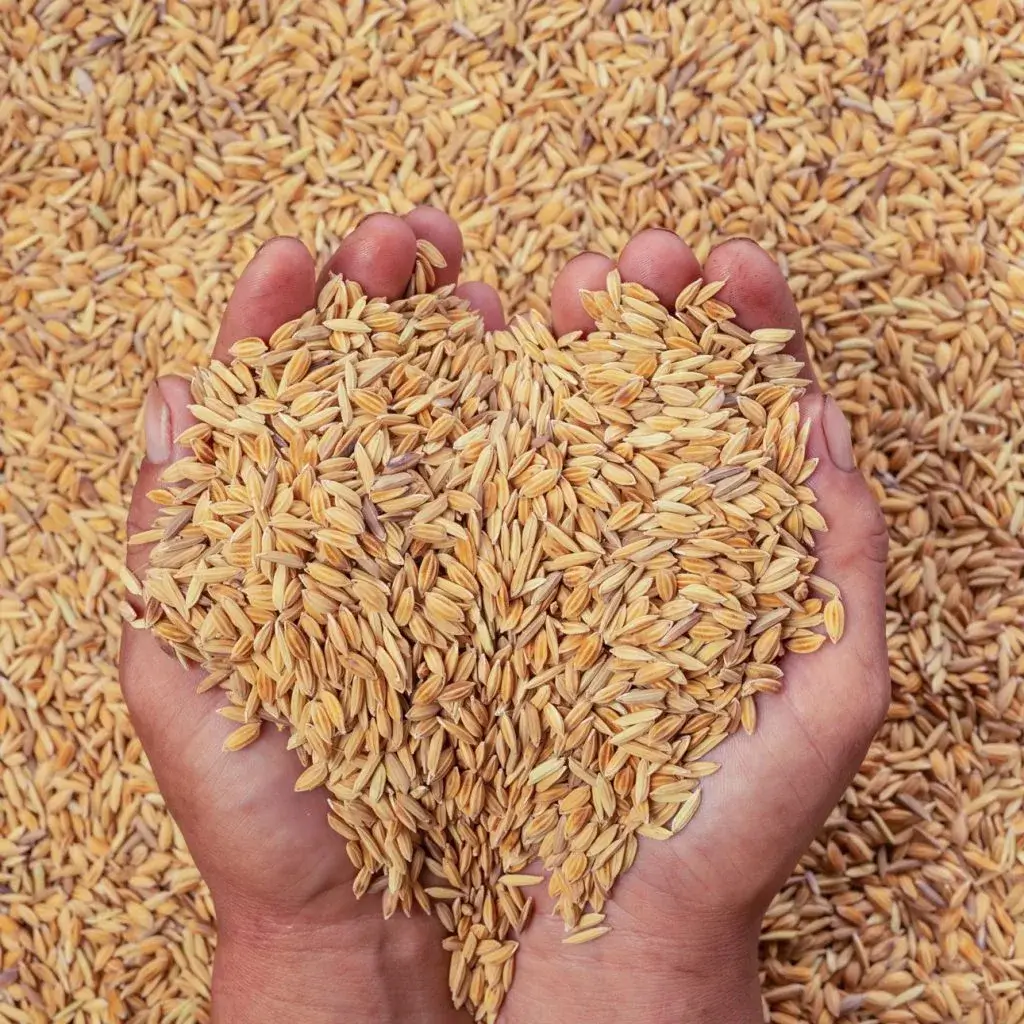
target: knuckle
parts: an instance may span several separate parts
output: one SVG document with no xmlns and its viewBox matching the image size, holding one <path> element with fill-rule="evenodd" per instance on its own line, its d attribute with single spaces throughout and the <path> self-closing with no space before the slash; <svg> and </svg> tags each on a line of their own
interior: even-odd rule
<svg viewBox="0 0 1024 1024">
<path fill-rule="evenodd" d="M 887 560 L 889 540 L 887 523 L 879 505 L 867 487 L 858 487 L 857 492 L 849 496 L 844 504 L 841 518 L 833 527 L 838 534 L 833 552 L 840 569 L 846 574 L 859 576 L 863 573 L 871 579 L 881 578 Z"/>
<path fill-rule="evenodd" d="M 866 718 L 865 726 L 870 738 L 873 738 L 887 718 L 891 702 L 891 680 L 887 665 L 882 672 L 873 674 L 867 687 L 865 712 Z"/>
<path fill-rule="evenodd" d="M 844 518 L 861 542 L 867 542 L 873 545 L 873 554 L 885 555 L 888 543 L 888 532 L 886 520 L 879 504 L 867 481 L 860 475 L 859 471 L 854 471 L 849 474 L 845 497 L 846 512 Z"/>
<path fill-rule="evenodd" d="M 147 512 L 140 507 L 141 503 L 136 499 L 132 503 L 129 509 L 127 520 L 127 532 L 129 537 L 133 536 L 148 529 L 150 525 L 148 521 L 148 517 Z"/>
<path fill-rule="evenodd" d="M 867 546 L 868 551 L 876 560 L 884 562 L 888 553 L 889 538 L 887 522 L 880 506 L 871 493 L 865 488 L 864 497 L 860 505 L 859 513 L 861 520 L 861 527 Z"/>
</svg>

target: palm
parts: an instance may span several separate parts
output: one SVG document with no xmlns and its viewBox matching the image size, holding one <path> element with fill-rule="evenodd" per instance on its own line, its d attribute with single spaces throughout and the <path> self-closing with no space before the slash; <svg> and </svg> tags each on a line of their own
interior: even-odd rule
<svg viewBox="0 0 1024 1024">
<path fill-rule="evenodd" d="M 619 1020 L 623 1009 L 608 992 L 636 992 L 630 1011 L 636 1019 L 658 1021 L 679 1016 L 678 992 L 689 962 L 710 969 L 728 977 L 751 978 L 760 916 L 851 779 L 887 707 L 889 690 L 884 629 L 884 572 L 886 545 L 884 523 L 860 476 L 832 465 L 822 426 L 823 399 L 815 387 L 804 402 L 806 415 L 814 421 L 809 454 L 822 460 L 811 482 L 831 531 L 819 539 L 819 574 L 841 586 L 847 606 L 846 634 L 838 646 L 827 645 L 812 655 L 788 656 L 783 662 L 784 692 L 759 699 L 756 733 L 731 737 L 714 754 L 722 769 L 703 783 L 701 810 L 683 833 L 667 843 L 642 842 L 635 864 L 616 886 L 606 922 L 614 929 L 594 944 L 564 945 L 562 923 L 539 915 L 524 938 L 508 1005 L 512 1019 L 538 1021 Z M 768 325 L 792 328 L 802 349 L 799 314 L 778 269 L 753 243 L 738 243 L 715 250 L 703 271 L 704 279 L 728 281 L 718 297 L 735 308 L 739 323 L 750 328 Z M 678 259 L 660 288 L 645 281 L 665 301 L 701 270 Z M 594 257 L 566 290 L 598 287 L 608 267 Z M 580 329 L 584 322 L 556 316 L 556 329 Z M 710 1014 L 711 1008 L 689 1007 L 694 1020 Z M 645 976 L 642 992 L 633 982 L 639 971 Z M 671 253 L 665 253 L 660 265 L 672 267 Z"/>
<path fill-rule="evenodd" d="M 220 748 L 233 726 L 214 713 L 228 702 L 216 693 L 206 694 L 204 713 L 198 715 L 185 749 L 174 752 L 175 761 L 188 765 L 188 784 L 162 778 L 161 766 L 171 759 L 159 756 L 160 738 L 143 736 L 175 819 L 191 823 L 188 839 L 198 866 L 212 888 L 232 888 L 259 902 L 289 901 L 299 906 L 331 888 L 349 889 L 354 874 L 342 844 L 327 823 L 327 804 L 321 793 L 295 793 L 294 785 L 298 764 L 296 756 L 285 749 L 282 736 L 268 733 L 250 748 L 228 756 Z M 172 658 L 158 651 L 150 670 L 166 677 L 168 684 L 178 685 L 181 668 Z M 197 683 L 202 674 L 194 671 L 189 681 Z"/>
<path fill-rule="evenodd" d="M 613 930 L 594 944 L 565 946 L 562 922 L 539 913 L 520 947 L 516 984 L 507 1003 L 513 1019 L 537 1021 L 618 1020 L 619 1009 L 607 1006 L 607 991 L 618 983 L 628 989 L 638 971 L 667 983 L 663 992 L 656 983 L 644 984 L 645 1007 L 633 1007 L 639 1020 L 663 1021 L 678 985 L 679 961 L 689 955 L 707 966 L 706 948 L 714 948 L 725 972 L 753 951 L 750 939 L 770 898 L 776 892 L 853 774 L 877 725 L 877 708 L 867 709 L 847 675 L 848 662 L 841 648 L 787 659 L 784 665 L 787 693 L 760 701 L 758 731 L 752 736 L 736 735 L 719 748 L 720 771 L 705 782 L 700 812 L 683 833 L 666 843 L 643 841 L 634 867 L 617 883 L 606 921 Z M 576 1007 L 576 1017 L 566 1017 L 563 1008 L 549 1014 L 551 991 L 565 992 L 565 1005 Z M 821 732 L 826 717 L 830 720 L 828 733 Z"/>
<path fill-rule="evenodd" d="M 841 527 L 822 537 L 819 573 L 840 585 L 847 603 L 847 634 L 840 644 L 784 661 L 784 693 L 759 700 L 756 733 L 732 737 L 715 752 L 723 768 L 704 783 L 701 811 L 683 834 L 668 843 L 643 842 L 634 866 L 617 885 L 607 919 L 613 930 L 593 945 L 564 945 L 562 923 L 544 913 L 543 901 L 522 939 L 515 985 L 505 1007 L 508 1020 L 619 1020 L 623 1007 L 606 1000 L 609 987 L 631 992 L 636 971 L 647 974 L 637 1020 L 669 1017 L 681 969 L 710 943 L 728 964 L 752 958 L 759 916 L 849 781 L 887 704 L 883 593 L 885 537 L 860 475 L 838 470 L 828 459 L 821 394 L 814 391 L 804 403 L 813 422 L 809 454 L 822 460 L 812 482 L 826 520 Z M 341 839 L 329 828 L 323 793 L 294 793 L 299 761 L 270 730 L 248 749 L 228 755 L 220 748 L 233 725 L 213 713 L 225 700 L 216 692 L 192 696 L 198 675 L 188 673 L 141 631 L 127 631 L 121 676 L 135 720 L 163 791 L 219 906 L 254 907 L 299 921 L 309 908 L 372 928 L 373 942 L 383 927 L 377 897 L 356 903 L 350 891 L 354 874 Z M 665 232 L 636 238 L 619 258 L 622 277 L 641 281 L 668 303 L 694 277 L 729 281 L 718 297 L 732 305 L 742 326 L 789 326 L 799 333 L 800 321 L 791 296 L 774 263 L 753 243 L 730 243 L 713 252 L 703 272 L 683 243 Z M 272 273 L 246 273 L 224 319 L 217 356 L 240 337 L 268 334 L 312 305 L 316 295 L 310 259 L 296 243 L 289 243 Z M 363 225 L 331 262 L 331 268 L 359 281 L 372 294 L 393 295 L 404 291 L 415 246 L 389 259 L 380 222 L 372 245 L 357 241 Z M 552 290 L 556 332 L 588 328 L 577 297 L 581 288 L 600 288 L 612 262 L 589 253 L 569 264 Z M 445 283 L 455 283 L 462 244 L 452 223 L 432 210 L 415 228 L 450 257 Z M 422 965 L 441 981 L 446 973 L 435 923 L 418 916 L 405 927 L 421 937 Z M 144 465 L 132 511 L 135 530 L 147 527 L 153 513 L 143 494 L 157 483 L 157 470 Z M 471 285 L 465 291 L 492 328 L 500 324 L 500 305 L 494 295 Z M 179 381 L 177 402 L 182 410 L 188 399 Z M 141 570 L 146 554 L 136 550 L 135 563 Z"/>
</svg>

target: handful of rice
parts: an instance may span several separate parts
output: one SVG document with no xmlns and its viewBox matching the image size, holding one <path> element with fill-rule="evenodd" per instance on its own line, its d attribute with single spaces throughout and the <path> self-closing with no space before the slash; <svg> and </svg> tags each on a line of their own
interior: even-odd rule
<svg viewBox="0 0 1024 1024">
<path fill-rule="evenodd" d="M 447 929 L 452 999 L 482 1020 L 493 1021 L 512 980 L 518 935 L 531 915 L 531 886 L 546 883 L 573 943 L 598 938 L 613 882 L 635 861 L 639 838 L 668 839 L 694 817 L 714 748 L 736 730 L 755 728 L 757 694 L 781 689 L 780 656 L 813 651 L 842 632 L 842 604 L 834 587 L 814 574 L 813 532 L 826 528 L 807 483 L 816 463 L 804 456 L 808 424 L 800 422 L 801 366 L 784 350 L 790 331 L 740 329 L 714 284 L 693 283 L 669 312 L 651 292 L 610 275 L 604 292 L 584 294 L 597 331 L 555 339 L 535 315 L 493 334 L 449 289 L 387 303 L 336 277 L 323 289 L 316 308 L 264 340 L 242 339 L 232 349 L 233 361 L 198 371 L 192 386 L 196 424 L 181 437 L 194 454 L 171 467 L 153 498 L 162 506 L 145 586 L 145 623 L 183 658 L 207 666 L 204 688 L 223 687 L 239 724 L 225 747 L 245 748 L 268 726 L 284 728 L 303 766 L 296 789 L 327 788 L 330 825 L 346 840 L 358 894 L 380 892 L 385 916 L 421 905 Z"/>
</svg>

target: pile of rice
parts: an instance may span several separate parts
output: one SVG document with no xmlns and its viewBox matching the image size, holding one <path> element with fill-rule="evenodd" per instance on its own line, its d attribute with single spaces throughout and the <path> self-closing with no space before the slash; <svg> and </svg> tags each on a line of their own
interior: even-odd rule
<svg viewBox="0 0 1024 1024">
<path fill-rule="evenodd" d="M 193 453 L 169 467 L 153 497 L 163 512 L 138 542 L 152 542 L 141 620 L 186 661 L 201 661 L 210 671 L 202 686 L 226 688 L 239 725 L 224 744 L 229 751 L 250 745 L 267 722 L 281 725 L 304 765 L 296 790 L 327 786 L 331 826 L 348 841 L 356 895 L 380 891 L 385 916 L 419 907 L 435 914 L 452 937 L 449 979 L 454 1004 L 492 1022 L 512 981 L 518 934 L 530 918 L 536 861 L 572 944 L 606 934 L 603 909 L 616 879 L 635 860 L 639 838 L 669 839 L 694 816 L 716 746 L 742 726 L 754 729 L 757 694 L 782 687 L 781 654 L 811 652 L 842 633 L 843 608 L 834 586 L 814 575 L 813 531 L 826 528 L 806 482 L 814 470 L 796 400 L 803 392 L 802 366 L 783 350 L 791 330 L 742 330 L 715 295 L 722 285 L 695 281 L 667 311 L 653 293 L 611 272 L 605 292 L 582 295 L 598 330 L 555 339 L 535 315 L 493 334 L 450 288 L 386 303 L 335 277 L 306 316 L 281 327 L 268 341 L 244 339 L 192 383 L 196 424 L 177 439 Z"/>
</svg>

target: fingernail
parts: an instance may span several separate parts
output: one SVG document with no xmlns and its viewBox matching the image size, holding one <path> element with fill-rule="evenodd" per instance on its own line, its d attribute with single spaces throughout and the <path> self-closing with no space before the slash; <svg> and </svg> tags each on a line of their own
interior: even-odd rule
<svg viewBox="0 0 1024 1024">
<path fill-rule="evenodd" d="M 146 397 L 144 419 L 146 450 L 147 458 L 151 463 L 160 464 L 167 462 L 170 458 L 172 449 L 171 424 L 170 410 L 157 383 L 155 381 L 150 387 Z"/>
<path fill-rule="evenodd" d="M 855 464 L 850 427 L 845 415 L 831 396 L 826 396 L 823 417 L 824 432 L 829 455 L 835 466 L 844 471 L 850 471 L 855 468 Z"/>
</svg>

